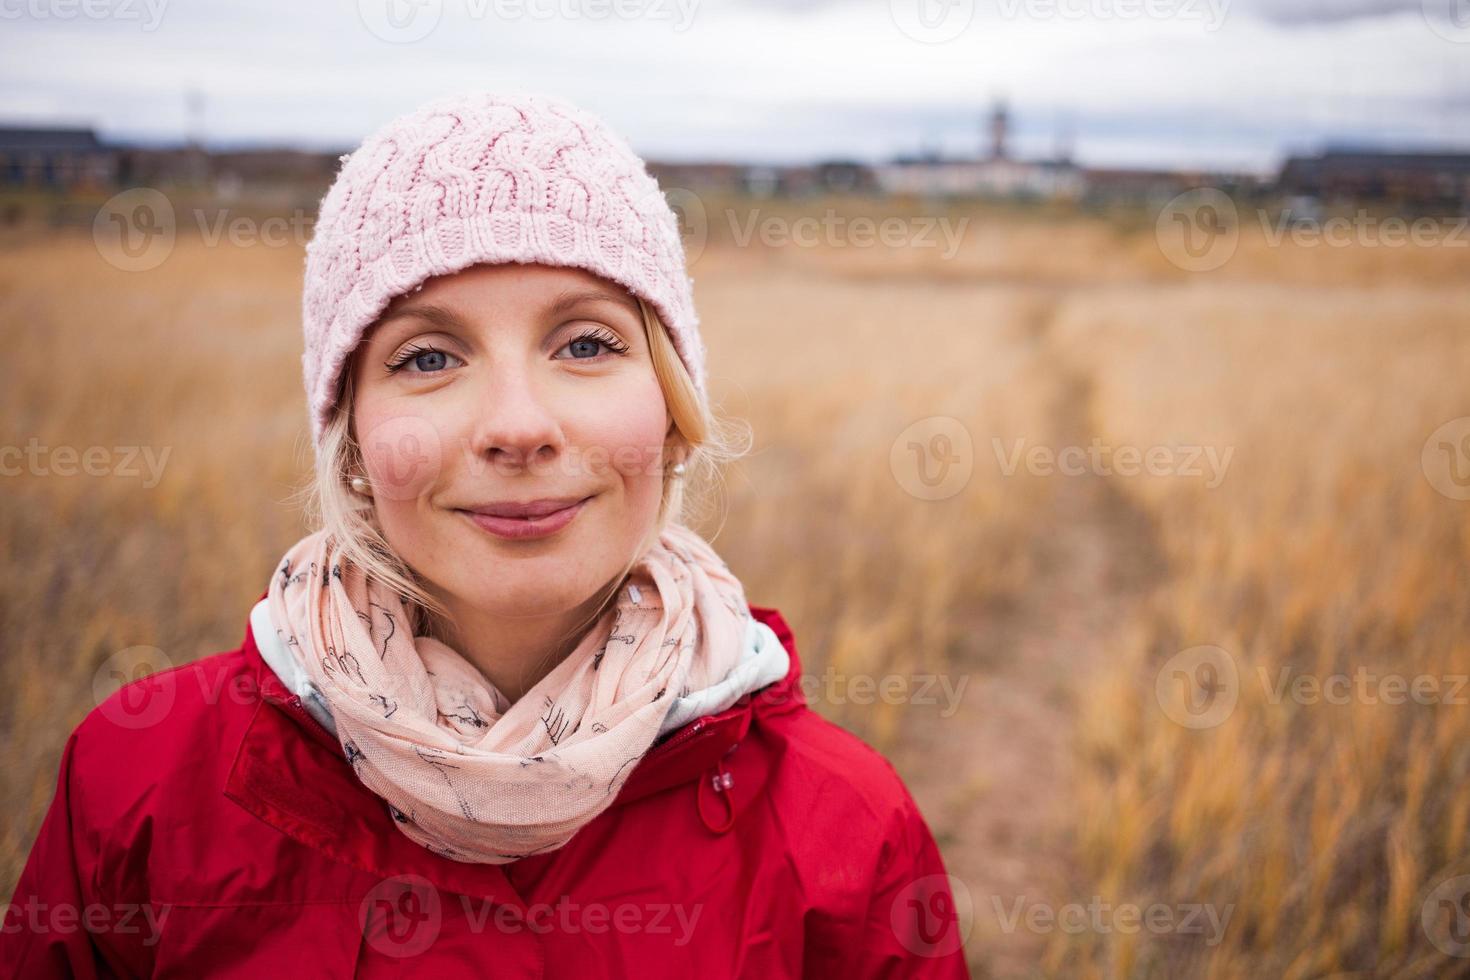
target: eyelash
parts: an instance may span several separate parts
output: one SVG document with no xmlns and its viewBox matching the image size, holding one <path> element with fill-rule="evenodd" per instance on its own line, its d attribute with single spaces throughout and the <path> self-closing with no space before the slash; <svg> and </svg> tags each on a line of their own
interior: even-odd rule
<svg viewBox="0 0 1470 980">
<path fill-rule="evenodd" d="M 594 340 L 600 342 L 612 353 L 618 355 L 626 354 L 629 349 L 613 332 L 604 328 L 589 330 L 570 340 L 566 346 L 586 340 Z M 396 373 L 419 356 L 429 353 L 441 353 L 449 357 L 455 356 L 434 346 L 422 346 L 414 344 L 407 348 L 394 360 L 387 365 L 388 373 Z M 597 358 L 575 358 L 573 360 L 594 360 Z"/>
</svg>

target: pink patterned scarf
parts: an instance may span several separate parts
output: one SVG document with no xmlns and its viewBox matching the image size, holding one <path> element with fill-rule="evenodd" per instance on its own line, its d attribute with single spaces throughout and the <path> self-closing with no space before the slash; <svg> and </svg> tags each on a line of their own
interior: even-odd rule
<svg viewBox="0 0 1470 980">
<path fill-rule="evenodd" d="M 268 609 L 283 644 L 327 702 L 346 756 L 362 782 L 391 805 L 400 831 L 427 848 L 457 861 L 500 864 L 560 846 L 610 804 L 636 764 L 657 738 L 675 699 L 726 680 L 740 663 L 751 619 L 742 586 L 706 541 L 685 527 L 672 524 L 646 552 L 623 583 L 616 599 L 564 660 L 513 705 L 466 659 L 436 638 L 412 636 L 403 600 L 342 557 L 321 530 L 290 547 L 268 587 Z"/>
</svg>

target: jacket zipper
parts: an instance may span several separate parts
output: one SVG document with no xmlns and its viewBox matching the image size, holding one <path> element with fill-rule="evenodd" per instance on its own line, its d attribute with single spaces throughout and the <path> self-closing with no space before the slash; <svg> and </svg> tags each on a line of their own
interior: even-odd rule
<svg viewBox="0 0 1470 980">
<path fill-rule="evenodd" d="M 674 737 L 655 747 L 647 754 L 650 756 L 673 746 L 689 740 L 701 732 L 705 725 L 705 720 L 701 718 L 695 721 L 684 730 L 678 733 Z"/>
<path fill-rule="evenodd" d="M 299 695 L 292 693 L 285 702 L 286 706 L 292 709 L 299 715 L 307 720 L 309 724 L 329 735 L 333 735 L 316 717 L 306 710 Z"/>
<path fill-rule="evenodd" d="M 648 755 L 652 755 L 662 750 L 687 741 L 698 735 L 706 726 L 707 721 L 712 717 L 716 716 L 706 715 L 697 719 L 686 728 L 667 741 L 658 745 L 651 749 Z"/>
</svg>

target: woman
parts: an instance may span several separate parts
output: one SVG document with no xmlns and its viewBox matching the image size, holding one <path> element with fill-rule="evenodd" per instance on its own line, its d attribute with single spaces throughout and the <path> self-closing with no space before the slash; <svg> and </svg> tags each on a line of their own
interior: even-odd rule
<svg viewBox="0 0 1470 980">
<path fill-rule="evenodd" d="M 928 976 L 967 976 L 952 893 L 931 833 L 898 776 L 881 755 L 805 706 L 794 639 L 777 610 L 747 605 L 741 583 L 705 541 L 681 524 L 684 480 L 734 455 L 706 405 L 704 356 L 675 218 L 641 160 L 594 116 L 548 96 L 479 94 L 437 101 L 391 123 L 349 156 L 325 198 L 306 260 L 304 373 L 317 463 L 312 499 L 322 528 L 288 548 L 250 615 L 241 647 L 126 685 L 80 723 L 65 747 L 56 795 L 15 893 L 0 941 L 6 975 L 45 976 Z"/>
</svg>

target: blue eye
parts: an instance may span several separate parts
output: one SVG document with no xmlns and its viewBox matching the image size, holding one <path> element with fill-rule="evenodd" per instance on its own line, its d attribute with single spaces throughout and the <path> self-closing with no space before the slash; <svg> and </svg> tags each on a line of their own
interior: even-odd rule
<svg viewBox="0 0 1470 980">
<path fill-rule="evenodd" d="M 410 373 L 436 373 L 447 366 L 447 359 L 452 355 L 433 347 L 422 347 L 410 344 L 393 362 L 386 366 L 390 373 L 395 373 L 412 362 L 415 370 Z"/>
<path fill-rule="evenodd" d="M 596 348 L 600 345 L 615 354 L 624 354 L 630 349 L 611 331 L 604 328 L 586 332 L 568 343 L 562 350 L 581 350 L 588 353 L 588 357 L 581 357 L 574 354 L 572 359 L 588 360 L 597 356 Z"/>
</svg>

